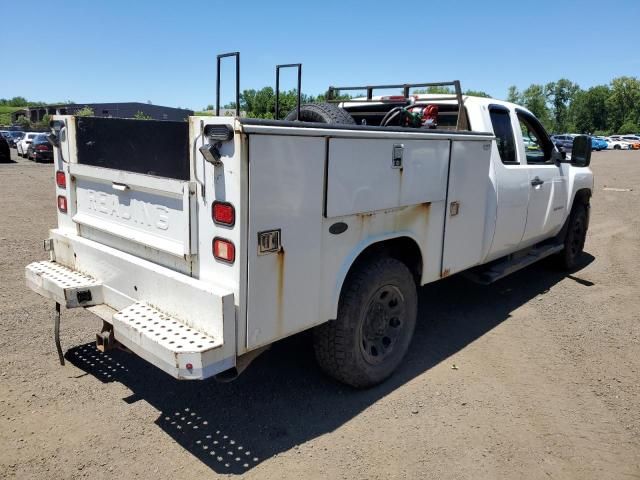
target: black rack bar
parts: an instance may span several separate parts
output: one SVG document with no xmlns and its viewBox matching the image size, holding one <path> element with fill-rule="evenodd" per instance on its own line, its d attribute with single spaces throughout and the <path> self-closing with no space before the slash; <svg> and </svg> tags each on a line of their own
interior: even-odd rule
<svg viewBox="0 0 640 480">
<path fill-rule="evenodd" d="M 228 57 L 235 57 L 236 77 L 236 92 L 235 96 L 236 110 L 236 116 L 240 117 L 240 52 L 231 52 L 217 55 L 216 84 L 216 116 L 220 116 L 220 80 L 221 74 L 220 69 L 221 59 Z"/>
<path fill-rule="evenodd" d="M 275 119 L 279 121 L 279 101 L 280 91 L 279 84 L 280 68 L 297 68 L 297 104 L 296 108 L 297 112 L 296 121 L 300 118 L 301 90 L 301 81 L 302 63 L 295 63 L 293 64 L 286 64 L 276 65 L 276 87 L 275 92 L 276 96 L 275 101 Z"/>
<path fill-rule="evenodd" d="M 328 90 L 328 99 L 332 99 L 335 92 L 338 92 L 346 90 L 367 90 L 367 99 L 371 101 L 373 94 L 373 90 L 384 89 L 402 88 L 405 97 L 409 96 L 411 88 L 434 87 L 437 86 L 454 86 L 457 84 L 459 87 L 460 82 L 456 79 L 455 81 L 443 82 L 422 83 L 408 84 L 373 85 L 349 87 L 338 87 L 330 86 Z"/>
</svg>

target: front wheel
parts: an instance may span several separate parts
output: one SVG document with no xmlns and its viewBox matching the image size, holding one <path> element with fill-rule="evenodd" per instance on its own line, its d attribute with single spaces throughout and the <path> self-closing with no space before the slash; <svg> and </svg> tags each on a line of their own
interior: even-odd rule
<svg viewBox="0 0 640 480">
<path fill-rule="evenodd" d="M 566 270 L 571 270 L 576 267 L 583 252 L 588 226 L 588 215 L 587 210 L 588 206 L 580 203 L 575 205 L 570 215 L 569 222 L 564 242 L 564 247 L 557 257 L 559 266 Z"/>
<path fill-rule="evenodd" d="M 411 273 L 405 264 L 392 258 L 384 257 L 368 262 L 347 277 L 339 303 L 337 319 L 321 325 L 314 330 L 314 347 L 316 358 L 321 368 L 332 377 L 342 382 L 358 388 L 370 387 L 383 381 L 393 373 L 405 356 L 412 338 L 417 316 L 417 300 L 416 285 Z"/>
</svg>

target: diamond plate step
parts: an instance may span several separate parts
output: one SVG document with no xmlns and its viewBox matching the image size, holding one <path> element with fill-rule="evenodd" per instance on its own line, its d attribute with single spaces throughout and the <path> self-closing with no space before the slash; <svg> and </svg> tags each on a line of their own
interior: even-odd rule
<svg viewBox="0 0 640 480">
<path fill-rule="evenodd" d="M 25 279 L 28 287 L 40 294 L 70 308 L 91 306 L 103 303 L 102 283 L 94 278 L 71 269 L 58 263 L 50 261 L 40 261 L 31 263 L 25 267 Z"/>
<path fill-rule="evenodd" d="M 114 338 L 143 358 L 159 367 L 176 378 L 205 378 L 206 374 L 206 369 L 214 357 L 213 351 L 222 345 L 223 339 L 218 339 L 198 331 L 186 325 L 179 320 L 165 314 L 145 302 L 136 302 L 113 315 Z"/>
</svg>

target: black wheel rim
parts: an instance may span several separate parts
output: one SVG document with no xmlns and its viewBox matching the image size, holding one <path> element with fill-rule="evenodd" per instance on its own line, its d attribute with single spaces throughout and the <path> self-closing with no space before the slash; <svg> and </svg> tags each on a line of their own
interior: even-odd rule
<svg viewBox="0 0 640 480">
<path fill-rule="evenodd" d="M 368 304 L 361 324 L 360 347 L 363 357 L 368 364 L 377 365 L 383 362 L 391 355 L 402 336 L 405 318 L 405 300 L 400 290 L 394 285 L 385 285 L 377 290 L 371 298 Z"/>
</svg>

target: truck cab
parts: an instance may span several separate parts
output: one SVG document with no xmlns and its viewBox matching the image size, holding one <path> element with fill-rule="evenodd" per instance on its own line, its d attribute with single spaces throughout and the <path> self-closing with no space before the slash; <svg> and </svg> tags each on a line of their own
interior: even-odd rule
<svg viewBox="0 0 640 480">
<path fill-rule="evenodd" d="M 486 263 L 532 246 L 559 233 L 568 219 L 576 196 L 582 201 L 591 194 L 593 186 L 593 175 L 588 166 L 580 162 L 572 162 L 556 146 L 538 119 L 524 107 L 508 102 L 482 97 L 464 96 L 463 128 L 473 131 L 491 132 L 496 138 L 492 145 L 490 167 L 486 179 L 489 183 L 487 209 L 484 217 L 485 245 L 481 263 Z M 458 123 L 458 108 L 455 99 L 445 98 L 439 94 L 418 94 L 411 97 L 412 103 L 425 103 L 438 106 L 440 110 L 438 128 L 455 129 Z M 360 104 L 357 98 L 341 105 L 352 114 L 356 121 L 375 125 L 388 109 L 385 105 L 391 97 L 378 96 L 371 99 L 380 103 Z M 475 188 L 479 188 L 481 181 L 478 177 Z"/>
</svg>

